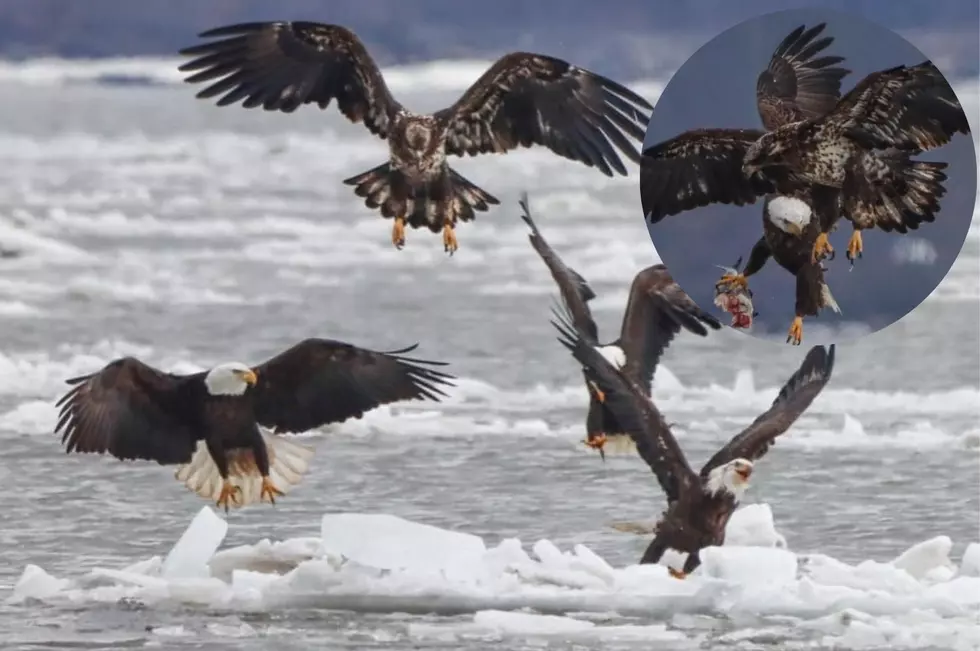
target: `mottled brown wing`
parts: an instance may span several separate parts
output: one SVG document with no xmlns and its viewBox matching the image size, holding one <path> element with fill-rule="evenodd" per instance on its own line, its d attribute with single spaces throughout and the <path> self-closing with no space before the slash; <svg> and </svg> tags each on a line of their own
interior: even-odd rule
<svg viewBox="0 0 980 651">
<path fill-rule="evenodd" d="M 758 417 L 747 428 L 737 435 L 705 464 L 700 473 L 702 478 L 707 479 L 710 470 L 738 458 L 754 461 L 763 456 L 777 437 L 787 431 L 812 403 L 830 380 L 835 360 L 835 344 L 828 347 L 818 346 L 811 348 L 800 367 L 788 380 L 768 410 Z"/>
<path fill-rule="evenodd" d="M 197 57 L 179 67 L 182 72 L 197 71 L 184 80 L 189 83 L 213 82 L 198 93 L 197 98 L 221 97 L 216 102 L 220 107 L 241 101 L 245 108 L 260 107 L 289 113 L 306 103 L 315 103 L 323 110 L 335 99 L 342 114 L 355 123 L 362 122 L 373 134 L 386 138 L 391 120 L 402 107 L 391 95 L 377 66 L 362 43 L 353 32 L 341 26 L 309 22 L 253 22 L 216 28 L 199 34 L 201 38 L 229 37 L 183 49 L 180 54 Z"/>
<path fill-rule="evenodd" d="M 113 361 L 96 373 L 70 379 L 66 382 L 74 386 L 56 404 L 60 411 L 55 433 L 61 433 L 66 452 L 93 453 L 106 453 L 123 460 L 143 459 L 155 461 L 163 465 L 184 463 L 189 461 L 199 439 L 205 434 L 194 429 L 193 418 L 188 415 L 194 408 L 191 381 L 201 376 L 178 376 L 162 372 L 132 357 L 127 357 Z"/>
<path fill-rule="evenodd" d="M 527 194 L 523 192 L 520 204 L 522 211 L 522 218 L 531 230 L 529 239 L 533 247 L 545 263 L 558 287 L 564 304 L 572 316 L 574 325 L 595 343 L 598 337 L 597 328 L 587 302 L 595 298 L 595 294 L 584 278 L 573 269 L 566 265 L 540 233 L 530 214 Z"/>
<path fill-rule="evenodd" d="M 588 380 L 595 383 L 604 394 L 604 405 L 615 417 L 622 432 L 629 435 L 636 444 L 638 454 L 648 464 L 665 493 L 669 503 L 678 500 L 681 494 L 690 490 L 696 485 L 697 478 L 662 415 L 650 399 L 633 383 L 616 369 L 588 342 L 580 331 L 576 330 L 568 315 L 556 309 L 551 323 L 559 332 L 558 341 L 568 349 L 584 369 Z"/>
<path fill-rule="evenodd" d="M 937 68 L 929 60 L 914 66 L 901 66 L 869 74 L 841 99 L 834 111 L 826 116 L 830 120 L 842 122 L 846 133 L 868 147 L 897 148 L 912 152 L 926 151 L 946 144 L 955 133 L 969 134 L 969 125 L 965 114 L 951 87 Z"/>
<path fill-rule="evenodd" d="M 628 175 L 616 149 L 638 164 L 639 155 L 631 139 L 641 143 L 650 118 L 651 105 L 637 94 L 614 81 L 556 58 L 537 54 L 519 52 L 506 55 L 493 64 L 452 106 L 437 113 L 436 117 L 448 125 L 446 152 L 458 156 L 505 152 L 521 147 L 544 146 L 561 156 L 596 168 L 610 177 L 615 173 Z"/>
<path fill-rule="evenodd" d="M 657 264 L 640 271 L 634 278 L 624 314 L 620 338 L 616 343 L 625 352 L 627 362 L 622 371 L 648 396 L 655 371 L 661 357 L 672 341 L 682 329 L 703 337 L 708 335 L 707 327 L 716 330 L 721 329 L 721 323 L 713 316 L 699 308 L 695 303 L 674 281 L 664 265 Z"/>
<path fill-rule="evenodd" d="M 834 39 L 830 36 L 814 40 L 826 27 L 826 23 L 821 23 L 807 30 L 803 24 L 793 30 L 776 48 L 767 68 L 758 76 L 756 90 L 758 111 L 766 129 L 772 131 L 785 124 L 821 116 L 834 108 L 841 96 L 841 80 L 851 71 L 834 65 L 843 61 L 843 57 L 834 56 L 814 57 L 828 47 Z"/>
<path fill-rule="evenodd" d="M 846 171 L 842 190 L 843 214 L 858 229 L 877 228 L 886 232 L 896 231 L 902 233 L 917 229 L 921 224 L 934 222 L 941 207 L 940 201 L 946 192 L 945 184 L 947 163 L 912 160 L 907 152 L 893 149 L 869 151 L 854 159 Z"/>
<path fill-rule="evenodd" d="M 441 387 L 452 386 L 453 376 L 432 368 L 446 363 L 407 358 L 402 355 L 415 349 L 417 344 L 398 351 L 376 352 L 338 341 L 310 338 L 254 368 L 258 378 L 253 390 L 256 418 L 260 424 L 276 432 L 303 432 L 323 425 L 360 417 L 365 413 L 381 405 L 408 400 L 438 400 L 446 396 Z"/>
<path fill-rule="evenodd" d="M 731 204 L 740 206 L 755 203 L 759 197 L 776 191 L 774 183 L 765 179 L 757 172 L 747 177 L 742 169 L 743 157 L 751 145 L 763 135 L 764 131 L 752 129 L 699 129 L 692 130 L 648 148 L 643 152 L 640 183 L 642 208 L 650 223 L 657 223 L 665 217 L 714 203 Z"/>
</svg>

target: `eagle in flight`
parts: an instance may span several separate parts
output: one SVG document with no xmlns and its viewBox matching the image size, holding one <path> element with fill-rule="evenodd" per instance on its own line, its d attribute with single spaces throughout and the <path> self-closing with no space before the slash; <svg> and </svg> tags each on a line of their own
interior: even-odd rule
<svg viewBox="0 0 980 651">
<path fill-rule="evenodd" d="M 56 428 L 67 453 L 107 453 L 121 460 L 151 460 L 163 465 L 177 465 L 176 478 L 203 498 L 215 500 L 219 508 L 239 507 L 267 500 L 273 503 L 297 484 L 308 469 L 313 450 L 279 435 L 285 433 L 298 433 L 360 416 L 381 405 L 408 400 L 440 400 L 455 377 L 431 367 L 445 364 L 403 357 L 418 345 L 392 352 L 376 352 L 331 339 L 306 339 L 256 367 L 235 363 L 220 364 L 206 371 L 185 375 L 164 372 L 130 356 L 114 360 L 97 372 L 66 380 L 73 387 L 58 401 L 59 419 Z"/>
<path fill-rule="evenodd" d="M 605 395 L 604 405 L 614 414 L 618 422 L 635 442 L 639 455 L 649 466 L 666 496 L 667 509 L 654 529 L 654 537 L 639 563 L 658 563 L 668 548 L 688 555 L 682 569 L 668 568 L 672 577 L 683 578 L 700 566 L 700 550 L 709 546 L 719 546 L 724 543 L 726 526 L 749 482 L 755 464 L 809 407 L 830 380 L 835 360 L 835 346 L 816 346 L 808 352 L 799 368 L 787 381 L 770 407 L 711 457 L 698 473 L 692 469 L 671 431 L 671 427 L 654 403 L 637 383 L 614 367 L 574 324 L 569 314 L 556 310 L 553 324 L 559 332 L 559 340 L 584 367 L 586 375 Z M 632 523 L 620 523 L 616 529 L 639 531 L 643 528 Z"/>
<path fill-rule="evenodd" d="M 848 247 L 848 258 L 852 261 L 862 253 L 861 229 L 873 228 L 904 233 L 936 218 L 944 188 L 946 164 L 912 160 L 914 154 L 944 145 L 957 133 L 969 134 L 966 116 L 950 85 L 930 60 L 913 66 L 902 65 L 868 75 L 838 101 L 839 85 L 847 70 L 827 67 L 842 60 L 838 56 L 806 60 L 815 50 L 825 48 L 831 42 L 825 37 L 794 53 L 791 46 L 781 52 L 779 47 L 768 69 L 759 76 L 756 101 L 766 130 L 713 128 L 691 130 L 645 149 L 641 165 L 641 200 L 649 222 L 656 223 L 666 217 L 713 203 L 748 205 L 767 195 L 800 196 L 813 186 L 825 187 L 828 201 L 819 211 L 820 231 L 813 243 L 811 259 L 819 262 L 834 253 L 826 237 L 843 214 L 855 229 Z"/>
<path fill-rule="evenodd" d="M 180 50 L 182 55 L 195 57 L 178 69 L 192 74 L 185 79 L 190 83 L 209 83 L 196 97 L 217 98 L 219 107 L 241 102 L 243 107 L 290 113 L 303 104 L 314 103 L 324 110 L 335 100 L 341 112 L 353 123 L 363 123 L 371 133 L 389 142 L 389 161 L 345 180 L 372 210 L 378 208 L 384 218 L 393 219 L 392 242 L 399 250 L 404 246 L 406 224 L 414 229 L 426 226 L 434 233 L 442 232 L 444 250 L 452 255 L 457 249 L 456 223 L 474 220 L 476 211 L 485 211 L 500 201 L 450 168 L 446 157 L 508 152 L 517 148 L 543 145 L 558 155 L 595 168 L 608 176 L 628 174 L 617 150 L 637 164 L 641 158 L 631 139 L 641 143 L 653 107 L 637 94 L 614 81 L 551 56 L 518 51 L 501 57 L 452 105 L 430 115 L 413 114 L 393 98 L 378 67 L 359 38 L 343 26 L 304 21 L 233 24 L 203 32 L 199 37 L 214 40 Z"/>
<path fill-rule="evenodd" d="M 529 240 L 547 267 L 559 289 L 562 303 L 572 316 L 574 323 L 585 335 L 589 341 L 648 396 L 657 365 L 674 338 L 683 330 L 703 337 L 708 335 L 708 328 L 718 330 L 722 325 L 715 317 L 700 309 L 695 303 L 675 282 L 664 265 L 656 264 L 638 272 L 632 281 L 619 335 L 615 341 L 601 346 L 598 341 L 598 330 L 588 305 L 595 295 L 585 278 L 566 264 L 547 242 L 532 219 L 526 192 L 521 198 L 522 218 L 530 229 Z M 618 423 L 614 414 L 604 404 L 604 393 L 585 376 L 590 402 L 586 422 L 586 445 L 598 450 L 603 460 L 607 449 L 615 452 L 633 450 L 632 440 Z"/>
</svg>

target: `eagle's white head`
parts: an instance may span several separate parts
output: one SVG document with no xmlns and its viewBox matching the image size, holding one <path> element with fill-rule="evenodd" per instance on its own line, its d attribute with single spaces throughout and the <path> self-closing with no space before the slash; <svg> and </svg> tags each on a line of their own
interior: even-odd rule
<svg viewBox="0 0 980 651">
<path fill-rule="evenodd" d="M 771 223 L 782 231 L 795 237 L 801 237 L 812 218 L 812 211 L 808 203 L 796 198 L 783 196 L 779 196 L 772 199 L 768 205 L 768 216 Z"/>
<path fill-rule="evenodd" d="M 709 473 L 705 489 L 708 494 L 714 495 L 724 491 L 730 494 L 738 501 L 748 486 L 749 480 L 753 471 L 753 462 L 743 458 L 738 458 L 712 469 Z"/>
<path fill-rule="evenodd" d="M 618 370 L 623 368 L 626 364 L 626 355 L 621 347 L 614 345 L 609 345 L 605 346 L 599 346 L 595 348 L 612 366 Z"/>
<path fill-rule="evenodd" d="M 204 381 L 209 394 L 216 396 L 239 396 L 244 394 L 248 386 L 256 384 L 257 376 L 255 372 L 245 364 L 234 362 L 218 365 L 211 369 L 205 376 Z"/>
</svg>

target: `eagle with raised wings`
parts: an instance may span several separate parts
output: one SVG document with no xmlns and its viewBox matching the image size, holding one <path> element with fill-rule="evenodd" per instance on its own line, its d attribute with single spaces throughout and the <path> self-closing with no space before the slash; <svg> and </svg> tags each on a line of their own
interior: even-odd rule
<svg viewBox="0 0 980 651">
<path fill-rule="evenodd" d="M 633 380 L 616 369 L 576 327 L 568 314 L 556 310 L 553 324 L 559 332 L 559 340 L 583 366 L 587 376 L 605 395 L 604 403 L 615 415 L 620 424 L 635 442 L 639 455 L 649 465 L 666 496 L 667 509 L 655 527 L 655 536 L 639 563 L 658 563 L 666 550 L 671 549 L 688 555 L 681 570 L 669 568 L 671 575 L 683 579 L 700 565 L 700 550 L 709 546 L 719 546 L 724 543 L 726 526 L 749 482 L 756 462 L 765 455 L 777 437 L 785 433 L 813 402 L 830 379 L 834 364 L 835 346 L 816 346 L 809 351 L 798 370 L 789 378 L 770 407 L 710 458 L 698 474 L 691 468 L 663 416 L 654 403 Z"/>
<path fill-rule="evenodd" d="M 525 192 L 521 198 L 522 218 L 530 229 L 529 240 L 547 267 L 558 286 L 563 305 L 572 316 L 575 325 L 593 346 L 648 396 L 657 365 L 672 341 L 683 330 L 703 337 L 708 335 L 708 328 L 718 330 L 722 326 L 716 318 L 700 309 L 688 295 L 675 283 L 664 265 L 658 264 L 639 271 L 632 281 L 619 335 L 615 341 L 602 345 L 598 343 L 598 329 L 588 304 L 596 295 L 583 277 L 565 263 L 547 242 L 532 219 L 528 199 Z M 604 460 L 606 451 L 625 452 L 633 449 L 632 440 L 618 422 L 614 413 L 606 407 L 604 392 L 585 375 L 590 407 L 586 418 L 586 445 L 598 451 Z"/>
<path fill-rule="evenodd" d="M 813 259 L 811 253 L 826 224 L 832 224 L 839 212 L 838 193 L 818 186 L 800 184 L 784 194 L 765 195 L 762 214 L 763 234 L 753 247 L 743 271 L 736 268 L 722 275 L 718 283 L 727 287 L 738 286 L 748 290 L 748 277 L 762 270 L 770 258 L 796 278 L 794 314 L 786 342 L 799 346 L 802 342 L 804 316 L 817 316 L 823 307 L 841 312 L 825 280 L 821 261 Z M 851 71 L 837 66 L 845 60 L 837 55 L 814 58 L 832 44 L 834 38 L 827 36 L 815 41 L 825 28 L 825 22 L 808 29 L 803 24 L 793 30 L 776 48 L 766 69 L 758 75 L 756 85 L 757 109 L 765 129 L 771 131 L 791 123 L 820 116 L 836 106 L 841 96 L 841 81 Z"/>
<path fill-rule="evenodd" d="M 219 107 L 240 102 L 245 107 L 290 113 L 303 104 L 314 103 L 325 110 L 333 100 L 352 123 L 363 123 L 371 133 L 389 142 L 389 162 L 345 180 L 372 210 L 378 208 L 384 218 L 393 219 L 392 242 L 399 250 L 404 246 L 406 224 L 414 229 L 426 226 L 434 233 L 442 231 L 444 250 L 451 254 L 459 248 L 455 228 L 500 201 L 448 167 L 446 157 L 508 152 L 519 147 L 545 146 L 558 155 L 595 168 L 608 176 L 628 174 L 617 149 L 636 164 L 641 159 L 631 140 L 641 141 L 653 107 L 637 94 L 614 81 L 551 56 L 525 52 L 510 53 L 500 58 L 451 106 L 428 116 L 411 113 L 393 98 L 378 67 L 359 38 L 350 30 L 338 25 L 282 21 L 239 24 L 204 31 L 199 37 L 221 39 L 182 49 L 180 54 L 196 57 L 178 69 L 195 73 L 185 78 L 188 83 L 210 82 L 196 97 L 217 98 Z"/>
<path fill-rule="evenodd" d="M 914 66 L 903 65 L 870 74 L 828 110 L 830 96 L 814 104 L 800 93 L 796 102 L 801 119 L 783 123 L 790 111 L 778 115 L 760 99 L 760 112 L 769 131 L 754 129 L 695 129 L 646 149 L 641 163 L 641 201 L 651 224 L 671 215 L 713 203 L 743 205 L 755 203 L 759 197 L 774 194 L 792 196 L 805 186 L 822 186 L 830 191 L 838 208 L 825 219 L 812 250 L 813 261 L 823 260 L 833 252 L 827 237 L 843 213 L 856 228 L 848 246 L 848 258 L 853 263 L 863 249 L 859 230 L 872 227 L 904 233 L 936 218 L 944 188 L 946 164 L 913 160 L 911 155 L 945 145 L 957 133 L 969 134 L 967 119 L 951 87 L 930 60 Z M 760 84 L 759 94 L 773 94 L 766 84 Z"/>
<path fill-rule="evenodd" d="M 454 377 L 435 368 L 445 363 L 404 357 L 418 344 L 397 351 L 375 352 L 340 341 L 308 338 L 254 368 L 241 363 L 223 363 L 206 371 L 184 375 L 164 372 L 130 356 L 114 360 L 97 372 L 67 380 L 72 387 L 56 404 L 61 410 L 56 428 L 67 453 L 107 453 L 120 460 L 149 460 L 176 467 L 176 478 L 201 497 L 215 501 L 219 508 L 239 507 L 276 498 L 289 492 L 308 470 L 314 449 L 280 436 L 285 433 L 298 433 L 361 416 L 378 406 L 404 400 L 441 400 Z"/>
</svg>

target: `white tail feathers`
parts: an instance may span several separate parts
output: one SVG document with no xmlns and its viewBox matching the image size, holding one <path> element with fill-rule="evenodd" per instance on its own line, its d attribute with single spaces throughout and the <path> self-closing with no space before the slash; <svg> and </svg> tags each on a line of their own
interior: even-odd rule
<svg viewBox="0 0 980 651">
<path fill-rule="evenodd" d="M 821 304 L 826 307 L 841 315 L 841 311 L 837 303 L 832 294 L 828 284 L 822 283 L 820 288 Z"/>
<path fill-rule="evenodd" d="M 270 481 L 284 494 L 288 494 L 300 481 L 309 468 L 309 464 L 314 452 L 314 448 L 262 430 L 262 436 L 268 453 L 270 465 Z M 175 475 L 177 480 L 201 497 L 213 501 L 218 501 L 223 483 L 219 472 L 204 441 L 199 441 L 191 461 L 178 467 Z M 250 450 L 239 449 L 228 452 L 229 470 L 229 481 L 241 489 L 240 501 L 232 502 L 231 506 L 240 507 L 261 502 L 262 479 Z"/>
<path fill-rule="evenodd" d="M 607 438 L 603 446 L 603 450 L 606 455 L 618 456 L 636 453 L 636 445 L 634 440 L 629 435 L 623 434 L 607 434 Z"/>
</svg>

